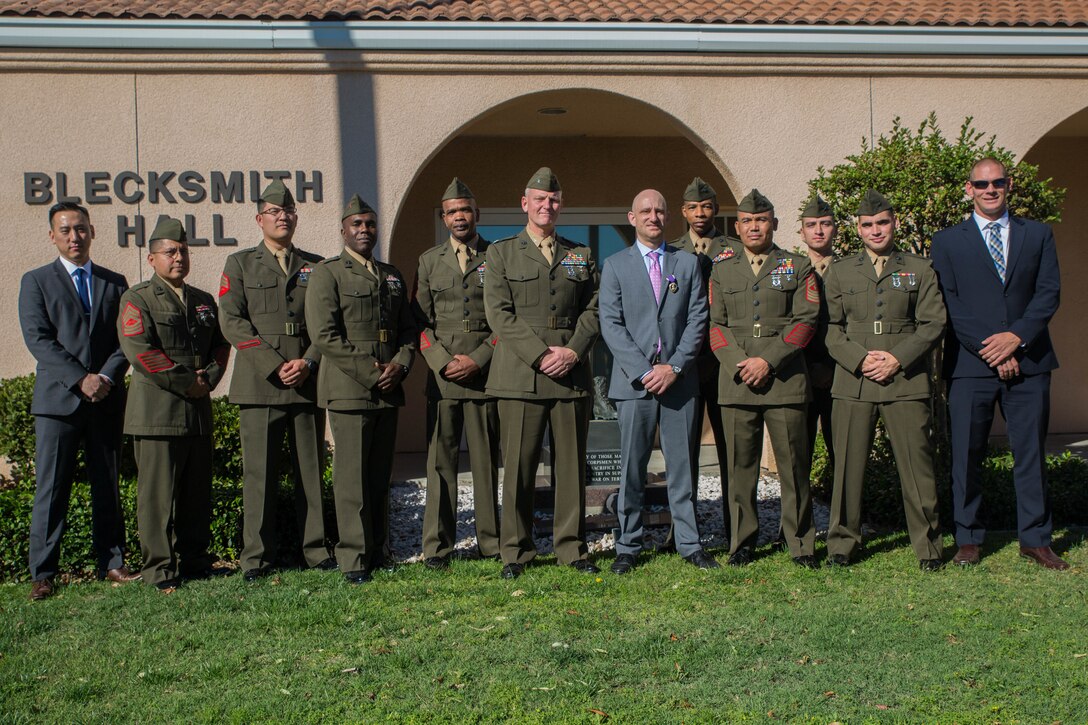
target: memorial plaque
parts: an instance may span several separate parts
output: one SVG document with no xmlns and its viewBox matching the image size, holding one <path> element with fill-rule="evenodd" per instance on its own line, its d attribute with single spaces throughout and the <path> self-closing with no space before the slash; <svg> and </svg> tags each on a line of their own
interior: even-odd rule
<svg viewBox="0 0 1088 725">
<path fill-rule="evenodd" d="M 589 425 L 589 431 L 587 443 L 587 486 L 617 486 L 621 480 L 620 436 L 619 423 L 615 420 L 592 420 Z"/>
</svg>

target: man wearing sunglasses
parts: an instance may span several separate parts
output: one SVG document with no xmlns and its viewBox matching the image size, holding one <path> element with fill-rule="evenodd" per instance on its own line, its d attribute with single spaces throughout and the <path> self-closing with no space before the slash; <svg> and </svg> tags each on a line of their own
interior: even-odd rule
<svg viewBox="0 0 1088 725">
<path fill-rule="evenodd" d="M 935 234 L 930 252 L 946 302 L 952 335 L 946 340 L 945 361 L 949 390 L 955 532 L 958 550 L 952 562 L 966 567 L 978 563 L 985 532 L 979 513 L 981 501 L 980 470 L 996 404 L 1001 406 L 1013 452 L 1020 555 L 1044 567 L 1061 571 L 1069 566 L 1050 549 L 1052 526 L 1043 449 L 1048 426 L 1051 371 L 1058 365 L 1047 327 L 1059 304 L 1060 278 L 1054 238 L 1050 226 L 1010 215 L 1006 198 L 1013 185 L 1004 165 L 991 157 L 975 162 L 964 190 L 973 203 L 973 214 L 963 222 Z"/>
<path fill-rule="evenodd" d="M 316 371 L 321 357 L 310 338 L 305 323 L 305 305 L 310 274 L 322 257 L 302 250 L 293 244 L 298 218 L 295 198 L 282 182 L 276 179 L 264 190 L 258 202 L 256 220 L 263 240 L 254 247 L 237 252 L 228 257 L 220 282 L 219 296 L 223 333 L 237 351 L 229 394 L 231 403 L 238 404 L 243 458 L 243 549 L 239 560 L 246 581 L 253 582 L 270 571 L 278 557 L 276 533 L 279 469 L 285 438 L 296 487 L 295 506 L 302 556 L 306 567 L 333 570 L 337 565 L 326 548 L 322 499 L 322 480 L 325 416 L 316 403 Z"/>
</svg>

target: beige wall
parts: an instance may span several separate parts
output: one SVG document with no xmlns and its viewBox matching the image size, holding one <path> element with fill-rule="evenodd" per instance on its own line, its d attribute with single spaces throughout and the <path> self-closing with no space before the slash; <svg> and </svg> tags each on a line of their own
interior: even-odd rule
<svg viewBox="0 0 1088 725">
<path fill-rule="evenodd" d="M 547 65 L 531 65 L 516 57 L 462 57 L 335 54 L 336 73 L 320 54 L 157 57 L 144 54 L 0 53 L 0 159 L 0 203 L 5 263 L 0 273 L 4 293 L 0 324 L 10 342 L 0 350 L 0 376 L 30 372 L 33 362 L 19 339 L 15 300 L 21 272 L 55 258 L 46 238 L 45 207 L 23 204 L 23 171 L 66 172 L 79 193 L 83 171 L 145 171 L 318 170 L 324 173 L 324 202 L 301 205 L 298 245 L 321 254 L 336 253 L 339 210 L 344 197 L 358 191 L 379 208 L 383 254 L 411 277 L 416 254 L 433 240 L 434 200 L 455 173 L 472 185 L 484 206 L 516 207 L 521 184 L 538 165 L 551 164 L 560 174 L 570 207 L 624 207 L 638 188 L 655 185 L 673 201 L 693 174 L 708 176 L 724 196 L 740 197 L 755 185 L 784 208 L 797 208 L 818 165 L 833 165 L 860 148 L 860 140 L 887 130 L 896 115 L 913 125 L 934 108 L 951 135 L 967 115 L 1017 154 L 1028 153 L 1070 191 L 1058 236 L 1066 294 L 1054 328 L 1063 365 L 1055 381 L 1053 430 L 1088 431 L 1083 380 L 1088 354 L 1073 321 L 1086 300 L 1076 271 L 1086 265 L 1076 229 L 1084 229 L 1088 195 L 1084 180 L 1085 138 L 1042 139 L 1053 126 L 1082 109 L 1088 96 L 1088 63 L 1026 59 L 1004 61 L 1000 76 L 989 63 L 958 60 L 659 57 L 556 57 Z M 502 113 L 502 105 L 528 93 L 587 89 L 625 97 L 635 120 L 642 109 L 659 108 L 673 121 L 675 136 L 599 138 L 568 135 L 530 138 L 462 136 L 478 119 Z M 147 275 L 142 250 L 117 248 L 114 216 L 138 211 L 116 201 L 91 207 L 98 234 L 94 258 L 136 281 Z M 150 226 L 159 212 L 193 213 L 203 235 L 214 212 L 223 214 L 227 233 L 245 247 L 256 242 L 252 204 L 149 205 L 138 206 Z M 192 283 L 214 291 L 228 248 L 196 249 Z M 422 448 L 421 416 L 406 416 L 399 443 L 402 449 Z M 417 406 L 423 378 L 418 367 L 408 382 Z M 993 103 L 1001 97 L 1018 99 L 1015 105 Z"/>
</svg>

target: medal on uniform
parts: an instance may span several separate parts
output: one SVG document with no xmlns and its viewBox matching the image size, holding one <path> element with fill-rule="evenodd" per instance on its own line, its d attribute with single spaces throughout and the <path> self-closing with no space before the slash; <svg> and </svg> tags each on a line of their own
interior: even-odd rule
<svg viewBox="0 0 1088 725">
<path fill-rule="evenodd" d="M 308 266 L 303 266 L 298 272 L 298 282 L 303 283 L 308 282 L 308 277 L 312 271 L 312 267 Z"/>
<path fill-rule="evenodd" d="M 401 287 L 401 282 L 396 276 L 392 274 L 388 274 L 385 280 L 388 286 L 392 288 L 395 291 L 399 292 Z"/>
<path fill-rule="evenodd" d="M 727 248 L 714 257 L 711 264 L 716 264 L 722 261 L 732 258 L 735 254 L 732 248 Z"/>
<path fill-rule="evenodd" d="M 781 287 L 781 275 L 777 273 L 772 273 L 771 278 L 772 286 L 777 288 Z"/>
<path fill-rule="evenodd" d="M 909 286 L 914 287 L 916 286 L 916 273 L 907 273 L 908 282 Z"/>
<path fill-rule="evenodd" d="M 902 283 L 901 278 L 901 273 L 895 273 L 891 275 L 893 287 L 900 288 Z"/>
<path fill-rule="evenodd" d="M 675 276 L 671 274 L 667 276 L 668 286 L 668 291 L 674 294 L 678 293 L 679 287 Z"/>
<path fill-rule="evenodd" d="M 215 323 L 215 315 L 210 306 L 206 305 L 197 305 L 194 309 L 197 322 L 202 326 L 209 327 Z"/>
<path fill-rule="evenodd" d="M 485 280 L 486 265 L 486 261 L 482 261 L 479 265 L 476 270 L 479 280 L 479 284 L 484 284 Z"/>
</svg>

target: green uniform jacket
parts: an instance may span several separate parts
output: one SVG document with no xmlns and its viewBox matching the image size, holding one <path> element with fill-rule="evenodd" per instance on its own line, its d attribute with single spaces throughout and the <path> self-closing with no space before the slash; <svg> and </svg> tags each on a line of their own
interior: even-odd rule
<svg viewBox="0 0 1088 725">
<path fill-rule="evenodd" d="M 320 361 L 320 354 L 311 341 L 305 325 L 305 302 L 309 277 L 321 257 L 295 248 L 289 258 L 289 273 L 285 276 L 278 263 L 263 241 L 255 247 L 232 254 L 227 259 L 220 283 L 219 299 L 221 325 L 225 338 L 237 349 L 229 393 L 231 402 L 238 404 L 281 405 L 316 402 L 316 376 L 311 375 L 300 387 L 292 388 L 283 384 L 276 373 L 277 368 L 286 361 L 304 358 Z"/>
<path fill-rule="evenodd" d="M 741 254 L 742 245 L 739 240 L 722 234 L 715 228 L 711 237 L 711 243 L 707 254 L 696 253 L 689 231 L 685 231 L 683 235 L 669 243 L 676 248 L 696 255 L 699 260 L 704 282 L 705 289 L 709 292 L 709 285 L 713 267 L 716 263 L 731 257 L 723 254 L 728 249 L 732 250 L 732 254 Z M 707 358 L 716 364 L 717 360 L 710 348 L 709 338 L 705 338 L 698 358 Z"/>
<path fill-rule="evenodd" d="M 821 291 L 821 308 L 817 332 L 810 343 L 806 347 L 804 353 L 808 367 L 811 373 L 815 365 L 825 366 L 829 372 L 834 370 L 836 363 L 826 346 L 827 317 L 826 294 L 823 293 L 824 282 L 817 271 L 816 279 Z M 825 269 L 825 273 L 839 259 L 837 255 L 832 255 L 832 261 Z"/>
<path fill-rule="evenodd" d="M 486 316 L 493 332 L 495 351 L 486 388 L 488 394 L 503 398 L 546 400 L 582 398 L 591 394 L 592 386 L 589 353 L 599 333 L 597 306 L 599 274 L 589 248 L 556 236 L 554 262 L 550 265 L 523 229 L 518 235 L 493 243 L 487 253 L 485 283 Z M 566 347 L 577 353 L 579 360 L 569 375 L 557 380 L 539 372 L 535 364 L 551 345 Z"/>
<path fill-rule="evenodd" d="M 448 240 L 424 252 L 419 258 L 415 297 L 412 307 L 420 332 L 419 349 L 429 368 L 426 392 L 430 399 L 486 399 L 487 372 L 494 350 L 493 335 L 487 322 L 484 304 L 484 282 L 489 271 L 484 257 L 490 243 L 478 237 L 476 256 L 462 274 L 456 254 Z M 457 354 L 468 355 L 484 372 L 465 383 L 455 383 L 442 378 L 441 371 Z"/>
<path fill-rule="evenodd" d="M 117 322 L 121 349 L 132 366 L 133 374 L 126 407 L 124 433 L 141 436 L 183 436 L 212 435 L 212 414 L 210 395 L 193 400 L 184 394 L 197 379 L 196 370 L 206 370 L 209 385 L 213 390 L 223 376 L 231 348 L 220 331 L 215 300 L 208 292 L 186 285 L 186 306 L 161 278 L 154 276 L 126 291 L 120 300 L 121 312 Z"/>
<path fill-rule="evenodd" d="M 801 353 L 815 335 L 820 311 L 820 292 L 815 272 L 806 256 L 794 254 L 772 246 L 758 274 L 754 274 L 744 253 L 728 249 L 718 255 L 721 259 L 714 263 L 709 292 L 711 306 L 709 344 L 721 365 L 719 380 L 719 403 L 735 405 L 779 405 L 805 403 L 811 398 L 805 358 Z M 753 389 L 740 381 L 736 373 L 736 365 L 749 357 L 763 357 L 773 368 L 771 382 L 760 389 Z"/>
<path fill-rule="evenodd" d="M 318 377 L 318 401 L 320 406 L 333 410 L 361 410 L 403 406 L 405 398 L 402 384 L 383 394 L 376 385 L 381 373 L 376 362 L 411 365 L 416 341 L 416 329 L 412 321 L 407 288 L 400 272 L 391 265 L 373 260 L 382 279 L 378 280 L 346 252 L 315 265 L 310 277 L 306 308 L 306 323 L 313 342 L 323 358 Z"/>
<path fill-rule="evenodd" d="M 824 278 L 828 309 L 827 347 L 838 364 L 832 388 L 832 397 L 877 402 L 928 398 L 930 391 L 929 353 L 943 337 L 946 325 L 946 309 L 930 259 L 897 251 L 888 260 L 880 280 L 868 255 L 864 250 L 858 254 L 843 258 L 832 264 Z M 865 378 L 860 372 L 861 364 L 869 350 L 887 351 L 897 359 L 902 368 L 887 384 L 880 384 Z"/>
</svg>

